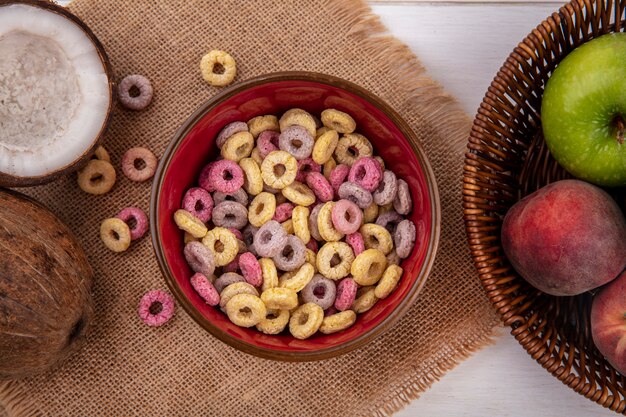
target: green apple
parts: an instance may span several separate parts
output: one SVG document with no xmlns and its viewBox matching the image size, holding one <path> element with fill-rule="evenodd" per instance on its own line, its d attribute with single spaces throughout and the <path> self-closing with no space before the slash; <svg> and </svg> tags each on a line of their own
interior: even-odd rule
<svg viewBox="0 0 626 417">
<path fill-rule="evenodd" d="M 626 186 L 626 145 L 623 140 L 626 121 L 626 33 L 616 33 L 604 35 L 584 44 L 572 51 L 558 66 L 548 81 L 543 95 L 541 113 L 544 137 L 552 155 L 566 170 L 576 177 L 603 186 Z"/>
</svg>

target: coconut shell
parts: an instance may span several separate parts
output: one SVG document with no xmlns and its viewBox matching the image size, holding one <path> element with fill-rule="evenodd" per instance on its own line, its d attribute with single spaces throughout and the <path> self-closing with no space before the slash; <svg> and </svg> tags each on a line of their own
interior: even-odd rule
<svg viewBox="0 0 626 417">
<path fill-rule="evenodd" d="M 90 293 L 93 280 L 93 271 L 82 249 L 68 227 L 47 209 L 27 197 L 10 191 L 0 190 L 0 379 L 10 379 L 19 378 L 48 370 L 66 359 L 82 345 L 93 315 L 92 300 Z"/>
</svg>

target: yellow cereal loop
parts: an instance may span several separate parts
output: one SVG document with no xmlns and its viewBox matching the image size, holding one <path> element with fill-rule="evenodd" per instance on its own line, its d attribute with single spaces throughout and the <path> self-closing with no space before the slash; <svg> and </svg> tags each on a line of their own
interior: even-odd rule
<svg viewBox="0 0 626 417">
<path fill-rule="evenodd" d="M 273 194 L 266 192 L 262 192 L 255 196 L 255 197 L 250 204 L 248 211 L 248 219 L 251 224 L 256 227 L 260 227 L 273 218 L 276 208 L 276 199 Z"/>
<path fill-rule="evenodd" d="M 238 253 L 239 248 L 238 244 L 238 240 L 230 230 L 222 227 L 216 227 L 209 231 L 202 240 L 202 243 L 210 249 L 214 253 L 215 263 L 216 266 L 223 266 L 233 261 Z"/>
<path fill-rule="evenodd" d="M 249 131 L 256 140 L 260 133 L 267 130 L 279 132 L 279 127 L 278 118 L 274 115 L 261 115 L 263 116 L 258 116 L 251 119 L 247 122 Z"/>
<path fill-rule="evenodd" d="M 177 226 L 182 230 L 188 233 L 196 238 L 203 238 L 207 233 L 207 228 L 204 223 L 189 212 L 182 209 L 178 209 L 174 214 L 174 220 Z"/>
<path fill-rule="evenodd" d="M 379 162 L 379 163 L 382 167 L 383 171 L 385 168 L 385 163 L 382 157 L 378 156 L 374 156 L 374 159 Z"/>
<path fill-rule="evenodd" d="M 292 222 L 295 235 L 305 244 L 309 242 L 311 236 L 310 233 L 308 221 L 310 210 L 306 207 L 300 206 L 296 206 L 292 212 Z"/>
<path fill-rule="evenodd" d="M 100 234 L 101 239 L 107 248 L 114 252 L 123 252 L 129 248 L 131 241 L 131 235 L 129 226 L 122 220 L 118 218 L 108 218 L 101 223 Z"/>
<path fill-rule="evenodd" d="M 403 270 L 400 266 L 391 264 L 393 265 L 388 266 L 379 282 L 375 289 L 375 294 L 379 299 L 383 299 L 390 295 L 391 293 L 396 287 L 402 275 Z"/>
<path fill-rule="evenodd" d="M 224 51 L 213 50 L 202 57 L 200 64 L 200 70 L 205 81 L 214 86 L 224 86 L 230 84 L 236 76 L 236 64 L 231 55 Z M 223 68 L 223 73 L 218 73 L 217 68 Z"/>
<path fill-rule="evenodd" d="M 346 329 L 353 325 L 356 320 L 356 313 L 351 310 L 346 310 L 344 311 L 330 315 L 324 318 L 320 327 L 319 331 L 324 334 L 330 334 L 338 332 Z"/>
<path fill-rule="evenodd" d="M 287 234 L 294 234 L 294 228 L 292 219 L 289 219 L 281 223 L 282 228 L 284 229 Z"/>
<path fill-rule="evenodd" d="M 230 299 L 236 295 L 241 294 L 249 294 L 257 296 L 259 295 L 257 290 L 250 284 L 246 282 L 236 282 L 225 287 L 222 291 L 220 295 L 220 307 L 225 308 Z"/>
<path fill-rule="evenodd" d="M 267 309 L 266 318 L 260 321 L 256 326 L 257 330 L 258 330 L 265 334 L 274 335 L 281 333 L 285 328 L 289 322 L 290 314 L 288 310 Z"/>
<path fill-rule="evenodd" d="M 325 241 L 330 242 L 339 241 L 344 237 L 344 233 L 339 232 L 334 226 L 332 219 L 332 209 L 335 203 L 331 201 L 324 203 L 324 204 L 318 214 L 317 219 L 318 230 L 320 235 Z"/>
<path fill-rule="evenodd" d="M 297 181 L 294 181 L 289 185 L 282 189 L 282 193 L 288 200 L 297 205 L 303 206 L 307 206 L 311 205 L 315 202 L 316 198 L 314 192 L 306 185 Z"/>
<path fill-rule="evenodd" d="M 298 296 L 294 290 L 287 288 L 275 287 L 263 291 L 261 295 L 261 299 L 269 309 L 290 310 L 298 306 Z"/>
<path fill-rule="evenodd" d="M 306 262 L 310 264 L 314 267 L 314 272 L 316 273 L 318 272 L 317 267 L 316 257 L 317 257 L 316 253 L 312 250 L 308 248 L 306 250 L 306 255 L 305 262 Z"/>
<path fill-rule="evenodd" d="M 376 284 L 381 278 L 387 265 L 387 260 L 384 254 L 379 249 L 367 249 L 359 254 L 351 264 L 351 275 L 356 283 L 362 286 L 367 286 Z"/>
<path fill-rule="evenodd" d="M 259 263 L 261 267 L 263 282 L 261 288 L 262 292 L 268 289 L 273 288 L 278 286 L 278 276 L 276 267 L 272 259 L 266 258 L 259 259 Z"/>
<path fill-rule="evenodd" d="M 254 138 L 249 132 L 243 131 L 234 134 L 228 138 L 221 148 L 221 154 L 223 158 L 237 162 L 244 158 L 248 157 L 251 153 L 254 147 Z"/>
<path fill-rule="evenodd" d="M 297 160 L 287 152 L 279 150 L 270 152 L 263 161 L 261 165 L 261 173 L 264 183 L 273 188 L 281 190 L 295 181 L 297 173 Z"/>
<path fill-rule="evenodd" d="M 332 156 L 337 146 L 339 137 L 336 131 L 332 130 L 328 130 L 320 136 L 318 138 L 314 145 L 312 153 L 312 159 L 317 163 L 322 165 L 326 163 Z"/>
<path fill-rule="evenodd" d="M 289 321 L 289 330 L 292 335 L 293 336 L 298 339 L 305 339 L 311 336 L 317 332 L 321 325 L 324 317 L 323 309 L 319 305 L 312 303 L 304 304 L 294 311 Z"/>
<path fill-rule="evenodd" d="M 327 278 L 334 280 L 337 280 L 345 277 L 350 273 L 351 265 L 355 258 L 351 248 L 346 242 L 328 242 L 322 246 L 318 252 L 316 258 L 317 268 L 320 273 Z"/>
<path fill-rule="evenodd" d="M 321 126 L 323 127 L 318 128 L 316 132 L 316 140 L 325 133 L 332 129 L 330 129 L 325 126 Z"/>
<path fill-rule="evenodd" d="M 279 120 L 280 131 L 283 132 L 290 126 L 295 125 L 299 125 L 303 127 L 310 133 L 311 137 L 316 138 L 316 128 L 317 130 L 315 119 L 309 113 L 304 110 L 297 108 L 287 110 Z"/>
<path fill-rule="evenodd" d="M 337 164 L 334 158 L 330 157 L 323 165 L 323 174 L 326 179 L 330 179 L 330 174 Z"/>
<path fill-rule="evenodd" d="M 363 211 L 363 220 L 362 220 L 364 224 L 374 222 L 378 216 L 379 210 L 379 206 L 373 202 L 372 203 L 372 204 L 365 209 Z"/>
<path fill-rule="evenodd" d="M 386 255 L 390 253 L 393 248 L 393 241 L 389 232 L 382 226 L 372 223 L 366 223 L 359 230 L 363 238 L 366 249 L 377 249 Z"/>
<path fill-rule="evenodd" d="M 226 305 L 226 312 L 231 322 L 241 327 L 251 327 L 256 325 L 266 318 L 267 312 L 265 305 L 258 296 L 247 294 L 238 294 L 231 298 L 229 302 Z"/>
<path fill-rule="evenodd" d="M 263 161 L 263 158 L 261 157 L 259 149 L 256 146 L 252 151 L 250 156 L 259 166 L 260 167 Z"/>
<path fill-rule="evenodd" d="M 314 267 L 308 263 L 304 263 L 300 268 L 293 276 L 289 278 L 280 283 L 281 288 L 288 288 L 293 290 L 297 292 L 301 291 L 311 280 L 315 274 Z"/>
<path fill-rule="evenodd" d="M 357 292 L 357 297 L 353 304 L 351 308 L 355 313 L 360 314 L 365 312 L 371 309 L 375 305 L 378 300 L 375 294 L 375 286 L 361 287 Z"/>
<path fill-rule="evenodd" d="M 343 134 L 355 132 L 354 131 L 356 128 L 356 123 L 354 119 L 348 114 L 335 109 L 325 109 L 321 114 L 321 120 L 324 125 L 325 126 L 338 132 Z"/>
<path fill-rule="evenodd" d="M 357 133 L 348 133 L 340 138 L 334 154 L 337 162 L 343 164 L 350 166 L 360 157 L 368 157 L 372 156 L 373 150 L 372 146 L 365 136 Z"/>
<path fill-rule="evenodd" d="M 246 192 L 251 195 L 255 196 L 263 191 L 263 183 L 259 166 L 252 158 L 244 158 L 239 161 L 240 168 L 241 167 L 244 174 L 244 182 L 243 187 Z"/>
<path fill-rule="evenodd" d="M 379 206 L 379 215 L 383 214 L 390 211 L 394 209 L 393 206 L 393 202 L 382 206 Z"/>
</svg>

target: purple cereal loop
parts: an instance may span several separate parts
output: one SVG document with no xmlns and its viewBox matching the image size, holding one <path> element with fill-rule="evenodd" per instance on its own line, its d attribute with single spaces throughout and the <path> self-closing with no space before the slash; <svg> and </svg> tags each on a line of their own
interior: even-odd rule
<svg viewBox="0 0 626 417">
<path fill-rule="evenodd" d="M 350 167 L 344 164 L 339 164 L 332 170 L 329 176 L 329 181 L 335 192 L 338 193 L 339 188 L 345 181 L 350 171 Z"/>
<path fill-rule="evenodd" d="M 349 309 L 352 305 L 356 297 L 357 285 L 355 281 L 352 278 L 348 277 L 341 280 L 337 286 L 336 295 L 334 306 L 337 310 L 342 311 Z"/>
<path fill-rule="evenodd" d="M 310 172 L 306 178 L 306 182 L 309 187 L 314 193 L 317 198 L 321 202 L 327 202 L 332 200 L 334 195 L 334 191 L 329 181 L 321 173 L 317 172 Z"/>
<path fill-rule="evenodd" d="M 143 295 L 140 301 L 138 309 L 138 315 L 143 322 L 149 326 L 156 327 L 160 326 L 168 322 L 173 317 L 175 309 L 173 297 L 169 293 L 158 290 L 152 290 Z"/>
<path fill-rule="evenodd" d="M 248 223 L 248 212 L 245 206 L 234 201 L 224 201 L 214 207 L 212 217 L 213 224 L 219 227 L 241 229 Z"/>
<path fill-rule="evenodd" d="M 186 244 L 183 252 L 185 258 L 191 269 L 195 272 L 199 272 L 208 277 L 209 277 L 215 272 L 215 261 L 213 252 L 207 247 L 200 242 L 196 241 L 191 241 Z"/>
<path fill-rule="evenodd" d="M 210 180 L 209 174 L 215 162 L 211 162 L 204 166 L 200 173 L 198 178 L 198 182 L 199 186 L 209 192 L 214 192 L 215 188 L 213 184 Z"/>
<path fill-rule="evenodd" d="M 153 89 L 150 80 L 142 75 L 134 74 L 124 77 L 118 85 L 118 99 L 123 106 L 131 110 L 142 110 L 149 105 L 153 97 Z M 133 87 L 139 91 L 139 95 L 133 96 L 130 92 Z"/>
<path fill-rule="evenodd" d="M 393 206 L 398 213 L 402 215 L 408 215 L 412 208 L 412 201 L 409 188 L 407 183 L 403 179 L 398 179 L 397 185 L 398 185 L 397 195 L 393 202 Z"/>
<path fill-rule="evenodd" d="M 399 223 L 396 229 L 394 237 L 395 250 L 399 258 L 407 258 L 410 254 L 414 246 L 416 237 L 416 228 L 413 222 L 407 219 L 405 219 Z"/>
<path fill-rule="evenodd" d="M 119 212 L 116 217 L 120 219 L 126 223 L 129 227 L 130 231 L 131 240 L 136 240 L 142 237 L 147 231 L 149 227 L 148 223 L 148 219 L 145 213 L 140 208 L 134 207 L 127 207 Z M 134 218 L 134 223 L 131 228 L 132 221 Z"/>
<path fill-rule="evenodd" d="M 239 266 L 246 281 L 251 285 L 256 287 L 260 286 L 263 282 L 261 266 L 255 256 L 251 252 L 247 252 L 240 255 L 239 260 Z"/>
<path fill-rule="evenodd" d="M 248 126 L 245 122 L 239 121 L 234 121 L 224 126 L 217 136 L 215 140 L 217 147 L 221 149 L 226 140 L 236 133 L 245 131 L 249 131 Z"/>
<path fill-rule="evenodd" d="M 306 259 L 306 249 L 304 243 L 297 237 L 293 235 L 287 235 L 286 241 L 280 249 L 277 254 L 273 256 L 273 260 L 277 269 L 289 272 L 294 271 L 301 267 L 304 263 Z"/>
<path fill-rule="evenodd" d="M 141 147 L 135 147 L 126 151 L 122 157 L 121 162 L 121 168 L 125 176 L 132 181 L 141 182 L 151 179 L 156 171 L 158 161 L 155 155 L 149 149 Z M 143 167 L 137 165 L 141 162 L 143 162 Z"/>
<path fill-rule="evenodd" d="M 401 261 L 401 259 L 397 254 L 395 250 L 393 250 L 388 254 L 386 256 L 388 266 L 389 265 L 400 265 Z"/>
<path fill-rule="evenodd" d="M 211 306 L 215 306 L 219 304 L 220 298 L 219 294 L 213 284 L 209 281 L 207 277 L 200 273 L 196 273 L 191 277 L 190 282 L 194 289 L 198 294 L 207 304 Z"/>
<path fill-rule="evenodd" d="M 351 201 L 342 199 L 334 203 L 331 214 L 332 223 L 336 230 L 344 234 L 350 234 L 356 232 L 361 227 L 363 213 L 357 205 Z"/>
<path fill-rule="evenodd" d="M 313 238 L 318 241 L 322 241 L 324 240 L 321 236 L 319 232 L 318 223 L 318 215 L 320 211 L 324 204 L 316 204 L 311 211 L 309 217 L 309 225 L 310 233 Z"/>
<path fill-rule="evenodd" d="M 239 190 L 243 186 L 244 178 L 243 172 L 240 166 L 236 162 L 229 160 L 219 160 L 213 164 L 209 172 L 209 180 L 216 191 L 226 194 L 232 194 Z"/>
<path fill-rule="evenodd" d="M 368 207 L 372 204 L 373 200 L 371 193 L 363 188 L 357 184 L 350 182 L 345 182 L 339 187 L 338 194 L 341 199 L 345 199 L 353 202 L 362 209 L 364 209 Z"/>
<path fill-rule="evenodd" d="M 336 309 L 333 304 L 333 306 L 329 307 L 328 309 L 324 310 L 324 317 L 329 317 L 327 316 L 333 315 L 339 313 L 339 310 Z"/>
<path fill-rule="evenodd" d="M 293 125 L 288 127 L 283 131 L 281 133 L 279 137 L 279 148 L 284 151 L 292 155 L 295 159 L 300 160 L 307 158 L 311 155 L 314 143 L 314 139 L 305 127 L 298 125 Z"/>
<path fill-rule="evenodd" d="M 273 219 L 280 223 L 281 223 L 291 218 L 293 210 L 295 206 L 294 204 L 289 202 L 285 202 L 276 206 L 275 212 L 273 218 Z"/>
<path fill-rule="evenodd" d="M 397 179 L 395 173 L 389 170 L 383 172 L 383 176 L 377 188 L 373 193 L 374 202 L 378 205 L 382 206 L 387 204 L 392 203 L 396 196 L 397 192 Z"/>
<path fill-rule="evenodd" d="M 259 228 L 252 225 L 253 224 L 248 224 L 243 228 L 242 233 L 242 239 L 246 246 L 251 246 L 253 243 L 254 236 L 259 229 Z"/>
<path fill-rule="evenodd" d="M 321 165 L 316 163 L 312 158 L 309 157 L 298 161 L 298 172 L 295 180 L 304 183 L 309 173 L 316 172 L 321 173 L 321 169 L 322 169 Z"/>
<path fill-rule="evenodd" d="M 245 282 L 244 277 L 239 274 L 232 272 L 226 272 L 228 273 L 223 273 L 220 277 L 215 280 L 214 286 L 220 295 L 223 289 L 232 284 L 238 282 Z"/>
<path fill-rule="evenodd" d="M 320 274 L 315 274 L 306 286 L 302 290 L 301 295 L 304 303 L 315 303 L 325 310 L 333 306 L 336 296 L 336 283 Z"/>
<path fill-rule="evenodd" d="M 268 154 L 279 149 L 278 144 L 279 133 L 274 131 L 267 130 L 260 133 L 257 139 L 257 147 L 259 151 L 259 155 L 264 159 Z"/>
<path fill-rule="evenodd" d="M 391 235 L 393 235 L 399 223 L 405 219 L 403 217 L 393 210 L 382 213 L 377 218 L 375 222 L 376 224 L 381 226 L 388 230 Z"/>
<path fill-rule="evenodd" d="M 239 203 L 245 206 L 247 206 L 249 202 L 249 199 L 247 194 L 243 188 L 241 188 L 235 192 L 231 194 L 225 194 L 216 190 L 213 194 L 213 199 L 215 206 L 225 201 L 234 201 Z"/>
<path fill-rule="evenodd" d="M 367 191 L 372 192 L 377 189 L 382 177 L 382 174 L 380 168 L 380 163 L 371 157 L 361 157 L 355 161 L 349 171 L 348 180 L 359 185 Z"/>
<path fill-rule="evenodd" d="M 357 256 L 365 250 L 364 239 L 360 232 L 356 232 L 351 234 L 346 235 L 345 240 L 351 247 L 354 253 L 355 257 Z"/>
<path fill-rule="evenodd" d="M 212 211 L 214 206 L 213 200 L 209 192 L 202 188 L 198 187 L 188 189 L 183 198 L 182 208 L 189 212 L 204 223 L 208 222 L 211 218 Z"/>
<path fill-rule="evenodd" d="M 254 236 L 253 243 L 255 249 L 258 255 L 262 257 L 266 257 L 270 258 L 278 254 L 286 243 L 287 235 L 281 224 L 274 220 L 270 220 L 261 226 Z"/>
</svg>

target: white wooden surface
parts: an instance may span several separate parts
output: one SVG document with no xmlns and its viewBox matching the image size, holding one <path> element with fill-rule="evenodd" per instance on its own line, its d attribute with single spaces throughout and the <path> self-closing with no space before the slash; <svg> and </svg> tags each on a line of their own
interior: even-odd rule
<svg viewBox="0 0 626 417">
<path fill-rule="evenodd" d="M 431 76 L 443 84 L 446 90 L 457 97 L 465 111 L 473 116 L 491 80 L 511 50 L 527 33 L 562 4 L 557 2 L 545 3 L 437 3 L 386 0 L 371 2 L 373 8 L 393 34 L 408 44 L 421 60 Z M 549 416 L 587 417 L 616 415 L 574 392 L 540 367 L 522 348 L 506 329 L 502 329 L 496 343 L 480 351 L 447 374 L 429 390 L 399 413 L 397 417 L 430 416 L 521 416 L 526 417 Z"/>
<path fill-rule="evenodd" d="M 512 48 L 533 28 L 560 6 L 560 2 L 536 0 L 526 2 L 490 0 L 479 2 L 468 0 L 456 0 L 449 2 L 431 2 L 420 0 L 371 0 L 370 4 L 393 34 L 408 44 L 421 60 L 431 76 L 440 82 L 448 92 L 457 97 L 463 109 L 473 116 L 489 83 Z M 560 416 L 579 417 L 615 415 L 574 392 L 542 369 L 503 328 L 499 333 L 495 344 L 480 351 L 454 369 L 405 409 L 397 413 L 397 417 L 515 416 L 520 417 Z M 70 0 L 58 0 L 62 4 L 67 4 Z"/>
</svg>

